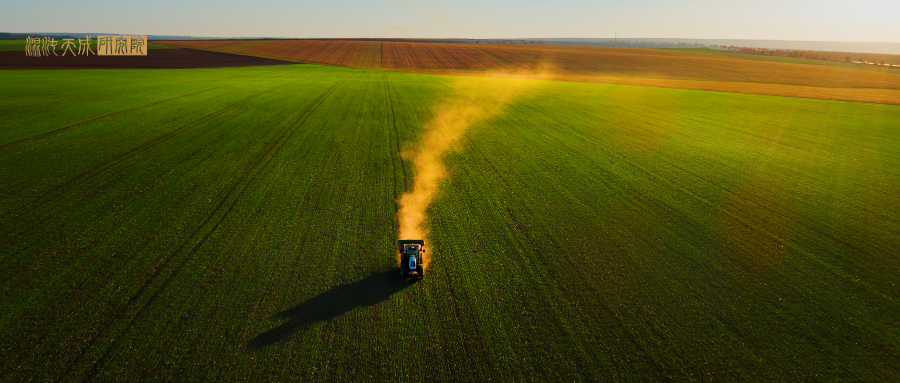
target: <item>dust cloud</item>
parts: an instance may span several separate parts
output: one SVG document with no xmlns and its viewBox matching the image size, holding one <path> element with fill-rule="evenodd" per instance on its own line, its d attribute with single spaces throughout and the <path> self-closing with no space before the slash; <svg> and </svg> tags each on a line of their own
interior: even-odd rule
<svg viewBox="0 0 900 383">
<path fill-rule="evenodd" d="M 424 239 L 428 247 L 431 243 L 428 238 L 429 231 L 426 225 L 428 208 L 437 194 L 440 183 L 449 174 L 441 158 L 450 151 L 457 148 L 457 144 L 471 125 L 501 114 L 514 99 L 536 88 L 542 82 L 529 79 L 510 78 L 509 74 L 500 74 L 491 77 L 508 77 L 489 79 L 466 77 L 457 77 L 452 84 L 450 94 L 433 108 L 433 118 L 424 125 L 422 137 L 413 150 L 405 151 L 402 155 L 407 161 L 411 161 L 415 169 L 415 176 L 412 190 L 402 195 L 399 199 L 400 208 L 398 212 L 399 231 L 397 239 Z M 428 250 L 423 257 L 422 264 L 427 267 L 432 253 Z"/>
</svg>

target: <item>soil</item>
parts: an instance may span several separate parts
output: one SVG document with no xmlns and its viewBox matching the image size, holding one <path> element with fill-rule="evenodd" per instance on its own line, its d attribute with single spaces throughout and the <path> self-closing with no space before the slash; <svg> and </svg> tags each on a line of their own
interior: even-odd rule
<svg viewBox="0 0 900 383">
<path fill-rule="evenodd" d="M 287 61 L 190 49 L 150 49 L 147 56 L 71 56 L 70 54 L 65 57 L 32 57 L 26 56 L 24 51 L 0 51 L 0 69 L 105 69 L 128 68 L 202 68 L 279 65 L 288 65 L 297 63 Z"/>
</svg>

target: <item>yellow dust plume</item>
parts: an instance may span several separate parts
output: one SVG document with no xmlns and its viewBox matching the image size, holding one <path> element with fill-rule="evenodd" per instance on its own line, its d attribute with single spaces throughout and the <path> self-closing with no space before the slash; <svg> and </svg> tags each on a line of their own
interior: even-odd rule
<svg viewBox="0 0 900 383">
<path fill-rule="evenodd" d="M 447 170 L 442 162 L 442 158 L 446 153 L 455 148 L 457 143 L 464 135 L 467 129 L 474 124 L 502 113 L 514 98 L 537 86 L 541 82 L 528 79 L 457 77 L 452 84 L 450 93 L 442 102 L 435 106 L 432 119 L 424 125 L 424 135 L 413 150 L 404 152 L 403 157 L 413 163 L 415 170 L 415 177 L 412 190 L 402 195 L 399 200 L 400 208 L 398 212 L 399 230 L 398 239 L 421 239 L 426 241 L 426 247 L 430 244 L 428 237 L 429 232 L 425 225 L 427 218 L 427 209 L 437 193 L 440 183 L 447 175 Z M 427 267 L 432 252 L 428 251 L 422 260 L 423 266 Z"/>
</svg>

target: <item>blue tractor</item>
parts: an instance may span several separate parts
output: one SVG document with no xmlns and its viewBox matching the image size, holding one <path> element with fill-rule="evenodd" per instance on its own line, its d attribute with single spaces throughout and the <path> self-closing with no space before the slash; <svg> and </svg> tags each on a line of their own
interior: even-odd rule
<svg viewBox="0 0 900 383">
<path fill-rule="evenodd" d="M 400 255 L 400 274 L 402 278 L 413 278 L 417 280 L 424 278 L 424 269 L 422 265 L 422 257 L 425 251 L 423 240 L 398 240 L 397 242 Z"/>
</svg>

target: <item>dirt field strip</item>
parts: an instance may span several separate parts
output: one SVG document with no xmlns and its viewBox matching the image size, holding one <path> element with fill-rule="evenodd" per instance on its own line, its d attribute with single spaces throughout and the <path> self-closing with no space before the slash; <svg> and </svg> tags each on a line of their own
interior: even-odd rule
<svg viewBox="0 0 900 383">
<path fill-rule="evenodd" d="M 94 69 L 139 68 L 179 69 L 188 68 L 206 68 L 252 66 L 289 65 L 295 63 L 287 61 L 275 59 L 192 49 L 155 49 L 149 51 L 147 56 L 134 57 L 120 56 L 28 57 L 21 52 L 7 51 L 0 51 L 0 70 L 7 69 Z"/>
</svg>

